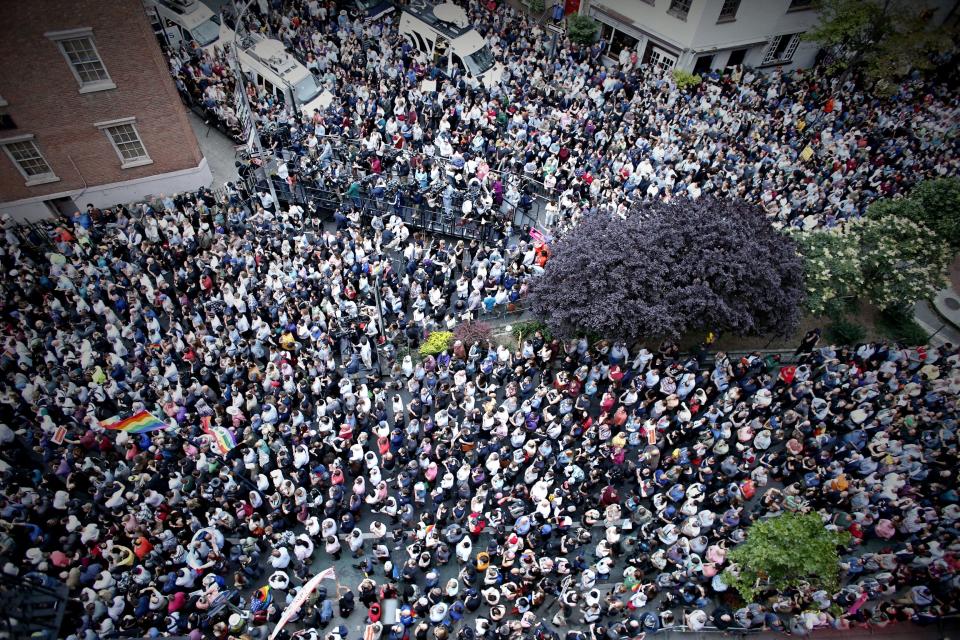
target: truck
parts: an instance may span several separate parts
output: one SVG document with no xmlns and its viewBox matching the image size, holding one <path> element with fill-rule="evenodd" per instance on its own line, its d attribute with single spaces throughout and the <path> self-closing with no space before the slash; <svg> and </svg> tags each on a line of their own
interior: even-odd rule
<svg viewBox="0 0 960 640">
<path fill-rule="evenodd" d="M 424 54 L 429 61 L 439 66 L 444 73 L 450 77 L 456 68 L 469 77 L 475 78 L 488 87 L 495 85 L 503 75 L 503 65 L 496 60 L 485 38 L 470 25 L 467 15 L 463 8 L 450 2 L 435 4 L 429 0 L 415 0 L 402 10 L 399 26 L 399 33 L 416 50 Z"/>
<path fill-rule="evenodd" d="M 213 52 L 214 47 L 222 46 L 223 40 L 220 16 L 216 14 L 206 5 L 198 0 L 143 0 L 145 11 L 151 21 L 155 33 L 160 41 L 175 49 L 183 43 L 196 42 L 202 49 Z"/>
<path fill-rule="evenodd" d="M 257 34 L 247 34 L 241 42 L 236 53 L 236 61 L 245 77 L 260 89 L 272 94 L 289 106 L 293 106 L 302 112 L 307 117 L 312 116 L 314 109 L 324 111 L 333 98 L 332 94 L 324 88 L 318 77 L 286 51 L 282 42 L 275 39 L 262 37 Z"/>
</svg>

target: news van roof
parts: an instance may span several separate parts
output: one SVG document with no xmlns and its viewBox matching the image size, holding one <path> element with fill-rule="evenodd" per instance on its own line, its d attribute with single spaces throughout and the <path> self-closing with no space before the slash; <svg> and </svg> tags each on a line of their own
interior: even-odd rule
<svg viewBox="0 0 960 640">
<path fill-rule="evenodd" d="M 166 8 L 180 16 L 179 21 L 185 28 L 191 29 L 200 24 L 212 19 L 215 15 L 206 5 L 196 0 L 158 0 L 157 4 Z"/>
<path fill-rule="evenodd" d="M 472 29 L 465 11 L 457 5 L 448 2 L 436 4 L 428 0 L 414 0 L 403 10 L 434 28 L 450 38 L 457 38 L 467 33 Z"/>
<path fill-rule="evenodd" d="M 282 77 L 298 69 L 300 65 L 295 58 L 286 51 L 282 42 L 275 39 L 263 38 L 244 50 L 248 55 L 265 65 Z"/>
</svg>

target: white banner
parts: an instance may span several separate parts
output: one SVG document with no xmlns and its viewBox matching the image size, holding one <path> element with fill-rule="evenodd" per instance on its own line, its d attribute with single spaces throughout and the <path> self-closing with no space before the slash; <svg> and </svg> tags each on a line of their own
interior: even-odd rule
<svg viewBox="0 0 960 640">
<path fill-rule="evenodd" d="M 335 580 L 336 576 L 334 567 L 331 567 L 321 572 L 305 583 L 295 598 L 284 611 L 274 630 L 271 634 L 269 640 L 273 640 L 280 631 L 291 618 L 298 612 L 309 596 L 317 587 L 321 581 L 328 578 Z"/>
</svg>

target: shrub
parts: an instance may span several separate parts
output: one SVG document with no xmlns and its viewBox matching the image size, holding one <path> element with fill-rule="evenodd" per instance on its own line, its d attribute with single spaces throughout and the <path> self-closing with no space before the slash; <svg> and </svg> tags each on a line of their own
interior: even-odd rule
<svg viewBox="0 0 960 640">
<path fill-rule="evenodd" d="M 453 340 L 453 333 L 448 331 L 436 331 L 429 334 L 426 340 L 419 346 L 419 352 L 422 357 L 439 354 L 447 350 L 450 346 Z"/>
<path fill-rule="evenodd" d="M 829 335 L 832 342 L 843 345 L 852 345 L 860 342 L 866 337 L 866 331 L 864 327 L 844 317 L 840 317 L 832 322 L 829 328 Z"/>
<path fill-rule="evenodd" d="M 681 90 L 685 91 L 700 84 L 702 80 L 700 75 L 696 75 L 681 69 L 675 69 L 672 74 L 677 87 Z"/>
<path fill-rule="evenodd" d="M 545 341 L 549 342 L 553 340 L 553 336 L 548 325 L 538 320 L 528 320 L 517 323 L 512 326 L 512 334 L 515 339 L 525 339 L 531 337 L 538 331 L 540 331 Z"/>
<path fill-rule="evenodd" d="M 470 321 L 459 324 L 454 330 L 453 335 L 455 340 L 459 340 L 468 347 L 476 341 L 483 345 L 492 339 L 492 327 L 487 323 L 480 321 Z"/>
<path fill-rule="evenodd" d="M 530 5 L 530 10 L 533 15 L 539 16 L 543 14 L 545 10 L 545 0 L 531 0 Z"/>
<path fill-rule="evenodd" d="M 880 315 L 878 327 L 882 333 L 891 339 L 908 346 L 918 346 L 927 344 L 929 336 L 927 331 L 915 321 L 910 310 L 906 308 L 891 308 L 883 311 Z"/>
<path fill-rule="evenodd" d="M 599 26 L 596 20 L 590 17 L 577 14 L 569 16 L 567 23 L 567 34 L 571 41 L 577 44 L 584 45 L 589 45 L 594 42 Z"/>
</svg>

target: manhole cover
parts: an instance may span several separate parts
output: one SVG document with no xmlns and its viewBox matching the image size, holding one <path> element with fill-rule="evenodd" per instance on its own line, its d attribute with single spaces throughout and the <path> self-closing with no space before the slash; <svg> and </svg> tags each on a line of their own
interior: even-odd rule
<svg viewBox="0 0 960 640">
<path fill-rule="evenodd" d="M 957 299 L 950 297 L 944 298 L 944 305 L 949 309 L 954 311 L 960 310 L 960 303 Z"/>
</svg>

